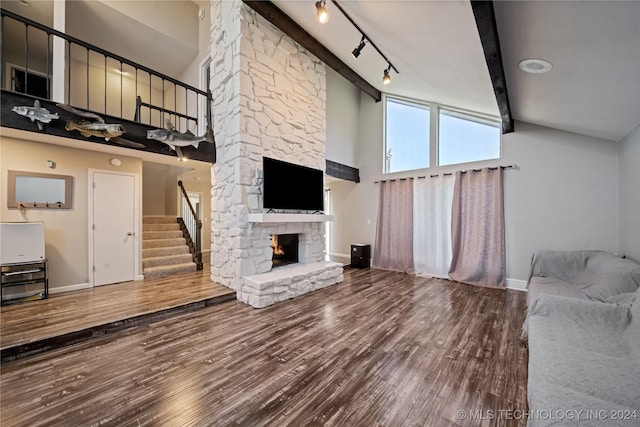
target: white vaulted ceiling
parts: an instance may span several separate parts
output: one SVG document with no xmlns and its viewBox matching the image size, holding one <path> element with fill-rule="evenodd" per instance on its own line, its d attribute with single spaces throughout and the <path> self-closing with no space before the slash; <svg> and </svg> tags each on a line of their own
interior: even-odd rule
<svg viewBox="0 0 640 427">
<path fill-rule="evenodd" d="M 640 1 L 495 1 L 494 5 L 512 114 L 515 119 L 597 137 L 618 141 L 640 124 Z M 331 1 L 326 2 L 331 17 L 325 25 L 319 24 L 315 16 L 314 0 L 297 1 L 274 0 L 275 4 L 374 86 L 389 93 L 427 100 L 485 113 L 497 115 L 497 107 L 470 4 L 466 1 L 337 0 L 390 59 L 400 72 L 388 87 L 381 84 L 382 70 L 386 64 L 370 46 L 365 47 L 357 61 L 350 56 L 361 36 L 347 21 Z M 528 74 L 518 69 L 518 62 L 528 58 L 543 58 L 553 63 L 553 69 L 548 74 Z"/>
<path fill-rule="evenodd" d="M 495 9 L 513 115 L 516 119 L 574 132 L 618 141 L 631 132 L 640 122 L 640 1 L 555 1 L 509 2 L 495 2 Z M 547 74 L 527 74 L 518 69 L 518 62 L 527 58 L 542 58 L 553 63 L 553 69 Z"/>
<path fill-rule="evenodd" d="M 379 90 L 397 95 L 445 104 L 497 116 L 498 110 L 470 3 L 466 1 L 375 1 L 366 0 L 339 1 L 339 3 L 396 67 L 401 74 L 391 73 L 392 81 L 387 87 L 382 84 L 383 71 L 387 64 L 370 45 L 366 45 L 357 61 L 350 54 L 360 41 L 360 34 L 331 2 L 327 1 L 330 18 L 327 23 L 321 24 L 316 20 L 314 0 L 299 1 L 275 0 L 274 3 L 348 65 Z"/>
</svg>

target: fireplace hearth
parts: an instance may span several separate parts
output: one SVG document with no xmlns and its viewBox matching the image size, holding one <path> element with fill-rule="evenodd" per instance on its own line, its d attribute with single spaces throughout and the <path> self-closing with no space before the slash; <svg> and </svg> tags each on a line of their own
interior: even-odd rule
<svg viewBox="0 0 640 427">
<path fill-rule="evenodd" d="M 272 260 L 272 265 L 274 268 L 290 264 L 298 263 L 298 234 L 272 234 L 272 249 L 273 253 Z"/>
</svg>

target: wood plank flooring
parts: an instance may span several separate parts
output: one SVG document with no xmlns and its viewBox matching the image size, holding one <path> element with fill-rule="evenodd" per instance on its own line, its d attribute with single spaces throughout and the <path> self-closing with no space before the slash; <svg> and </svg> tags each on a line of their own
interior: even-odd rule
<svg viewBox="0 0 640 427">
<path fill-rule="evenodd" d="M 0 367 L 0 421 L 3 426 L 77 425 L 264 426 L 348 425 L 353 426 L 525 426 L 525 420 L 508 420 L 499 416 L 498 410 L 526 410 L 527 348 L 519 339 L 525 308 L 524 293 L 483 288 L 371 269 L 346 269 L 343 283 L 257 311 L 237 301 L 215 306 L 7 364 Z M 484 419 L 460 418 L 460 411 L 483 411 Z"/>
<path fill-rule="evenodd" d="M 67 293 L 51 295 L 49 299 L 14 305 L 4 306 L 0 308 L 0 349 L 5 349 L 92 328 L 98 326 L 175 308 L 202 301 L 228 296 L 234 297 L 235 293 L 230 289 L 211 281 L 209 270 L 163 278 L 120 283 Z"/>
</svg>

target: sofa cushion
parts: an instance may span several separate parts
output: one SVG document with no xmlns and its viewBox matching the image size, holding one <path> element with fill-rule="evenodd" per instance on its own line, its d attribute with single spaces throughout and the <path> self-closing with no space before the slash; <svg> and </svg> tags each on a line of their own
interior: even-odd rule
<svg viewBox="0 0 640 427">
<path fill-rule="evenodd" d="M 594 254 L 601 253 L 600 251 L 562 251 L 540 250 L 534 254 L 531 265 L 529 276 L 546 277 L 553 277 L 565 282 L 574 283 L 577 278 L 581 276 L 587 265 L 588 258 Z"/>
<path fill-rule="evenodd" d="M 640 286 L 640 264 L 613 254 L 601 251 L 537 251 L 532 260 L 527 288 L 529 292 L 526 300 L 529 307 L 540 294 L 548 294 L 590 299 L 598 301 L 607 301 L 607 299 L 619 294 L 635 292 Z"/>
<path fill-rule="evenodd" d="M 568 297 L 588 299 L 583 289 L 586 286 L 581 286 L 573 283 L 569 283 L 553 277 L 532 277 L 529 282 L 527 292 L 527 306 L 531 307 L 533 303 L 540 295 L 545 294 Z"/>
<path fill-rule="evenodd" d="M 634 306 L 610 304 L 587 300 L 546 295 L 541 295 L 530 308 L 528 319 L 529 342 L 528 399 L 530 412 L 551 411 L 583 411 L 579 426 L 594 426 L 603 425 L 603 419 L 589 418 L 589 414 L 599 411 L 609 414 L 614 410 L 636 412 L 640 411 L 640 388 L 637 383 L 640 376 L 640 355 L 637 344 L 640 338 L 637 334 L 640 318 L 635 318 Z M 528 427 L 556 425 L 564 425 L 557 419 L 529 419 Z M 608 419 L 606 425 L 636 425 L 638 418 L 630 421 L 626 420 L 619 421 Z"/>
<path fill-rule="evenodd" d="M 602 301 L 611 296 L 624 293 L 635 292 L 640 286 L 640 265 L 631 260 L 618 257 L 614 255 L 606 253 L 600 253 L 592 255 L 587 261 L 587 266 L 579 280 L 582 284 L 589 285 L 585 288 L 585 292 L 590 299 Z"/>
</svg>

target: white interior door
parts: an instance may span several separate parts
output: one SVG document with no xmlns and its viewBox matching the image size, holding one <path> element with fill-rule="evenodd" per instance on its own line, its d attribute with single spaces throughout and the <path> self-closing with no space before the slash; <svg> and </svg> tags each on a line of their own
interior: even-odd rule
<svg viewBox="0 0 640 427">
<path fill-rule="evenodd" d="M 136 273 L 137 254 L 136 235 L 136 188 L 137 184 L 135 175 L 93 171 L 92 176 L 92 207 L 92 224 L 90 224 L 92 235 L 93 266 L 90 265 L 94 286 L 134 280 Z"/>
</svg>

